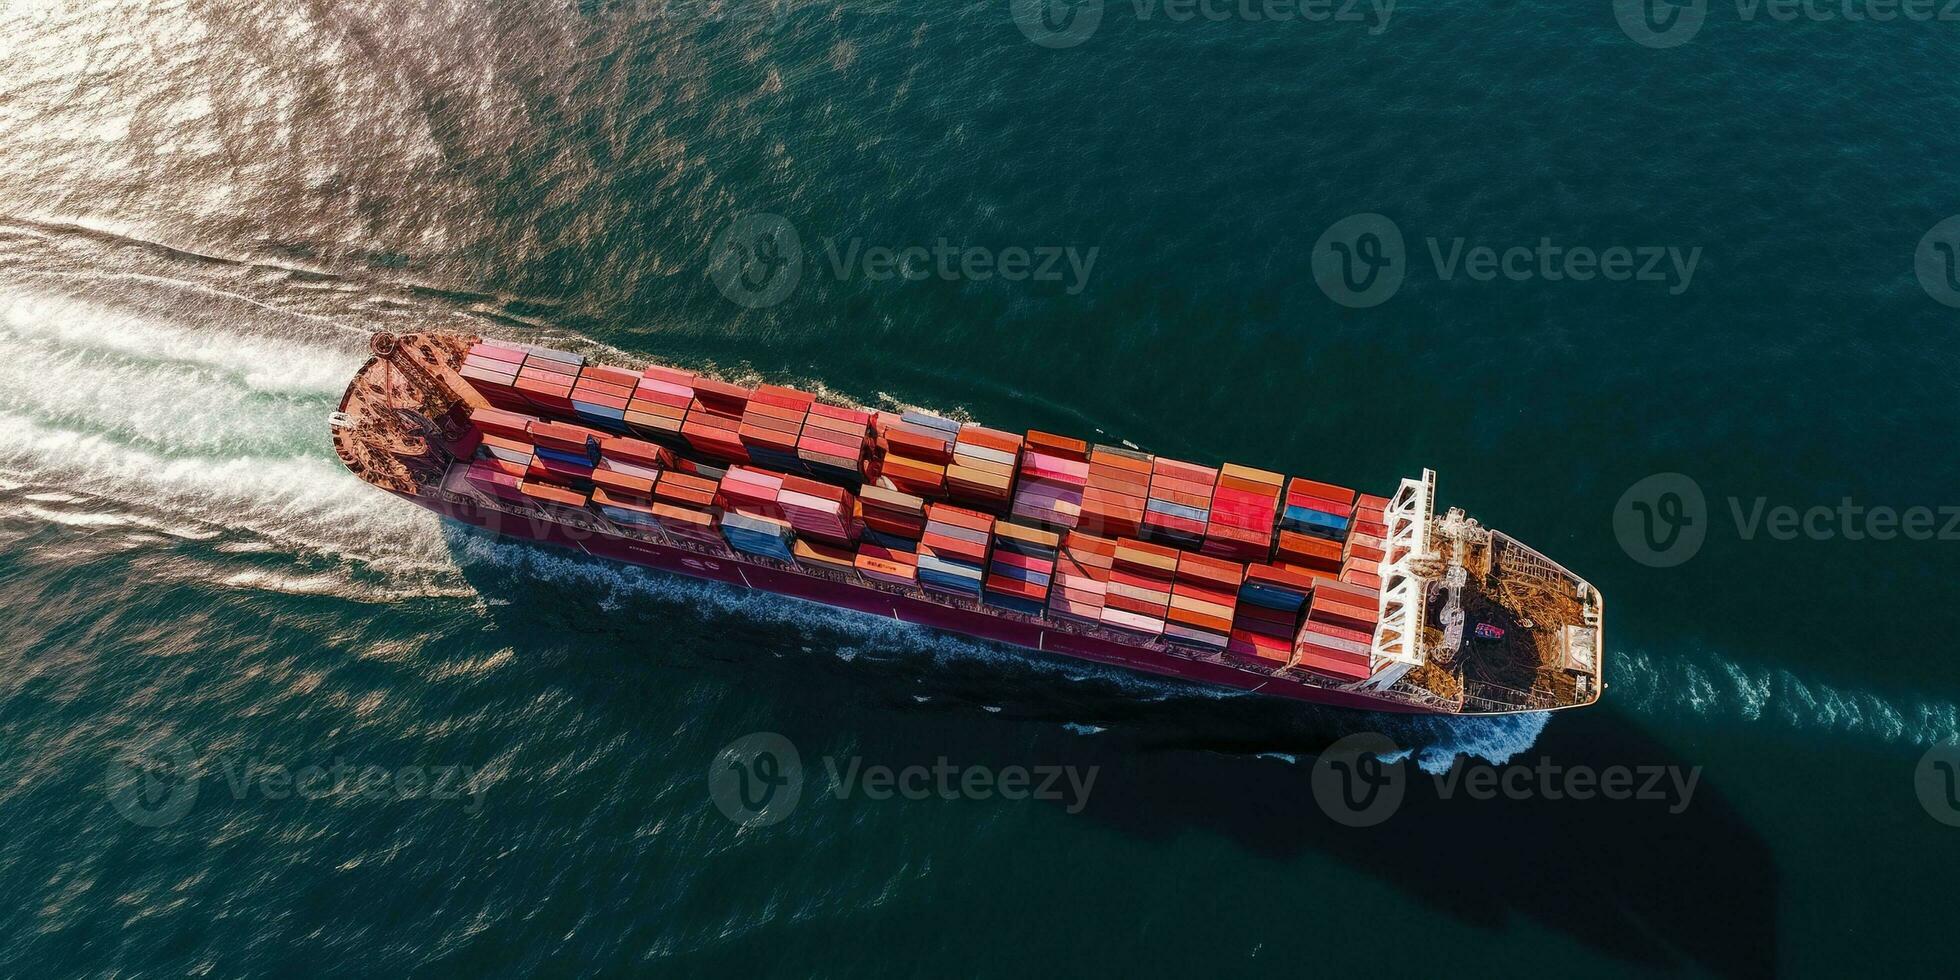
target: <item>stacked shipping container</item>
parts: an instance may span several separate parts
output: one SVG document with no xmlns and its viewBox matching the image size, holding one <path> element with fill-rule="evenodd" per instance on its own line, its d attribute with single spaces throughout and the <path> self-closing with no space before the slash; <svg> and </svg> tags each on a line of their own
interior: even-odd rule
<svg viewBox="0 0 1960 980">
<path fill-rule="evenodd" d="M 1378 593 L 1374 590 L 1332 581 L 1316 582 L 1294 649 L 1294 667 L 1343 683 L 1365 680 L 1370 676 L 1373 632 L 1378 618 Z"/>
<path fill-rule="evenodd" d="M 1147 500 L 1152 469 L 1150 457 L 1146 454 L 1099 444 L 1092 449 L 1080 518 L 1077 526 L 1094 534 L 1134 539 L 1140 532 Z"/>
<path fill-rule="evenodd" d="M 588 509 L 620 527 L 657 530 L 714 550 L 724 544 L 738 551 L 897 586 L 919 585 L 1028 615 L 1052 614 L 1343 682 L 1366 680 L 1381 577 L 1386 500 L 1333 485 L 1227 463 L 1217 469 L 1034 431 L 1022 436 L 916 412 L 893 416 L 825 405 L 806 392 L 766 385 L 752 390 L 657 366 L 635 373 L 594 365 L 566 352 L 485 341 L 470 348 L 459 372 L 495 407 L 474 409 L 469 484 L 493 496 L 563 511 Z M 736 464 L 723 471 L 675 456 L 675 452 Z"/>
<path fill-rule="evenodd" d="M 1165 632 L 1167 640 L 1213 651 L 1223 651 L 1229 643 L 1237 597 L 1245 569 L 1239 563 L 1186 551 L 1179 553 L 1177 570 Z"/>
<path fill-rule="evenodd" d="M 1340 577 L 1342 581 L 1378 590 L 1381 585 L 1380 564 L 1385 558 L 1385 537 L 1387 532 L 1385 514 L 1386 498 L 1363 494 L 1357 499 L 1351 530 L 1348 538 Z"/>
<path fill-rule="evenodd" d="M 797 457 L 806 472 L 816 478 L 854 486 L 862 480 L 871 427 L 871 416 L 868 412 L 837 407 L 818 402 L 812 404 L 797 443 Z"/>
<path fill-rule="evenodd" d="M 1282 668 L 1292 662 L 1292 648 L 1307 602 L 1314 588 L 1315 579 L 1303 571 L 1281 565 L 1253 564 L 1247 566 L 1239 589 L 1228 653 L 1247 662 Z"/>
<path fill-rule="evenodd" d="M 866 540 L 879 546 L 913 552 L 926 529 L 926 501 L 921 497 L 878 485 L 867 485 L 862 489 L 860 516 Z"/>
<path fill-rule="evenodd" d="M 1051 587 L 1049 610 L 1055 615 L 1090 624 L 1100 624 L 1106 607 L 1107 593 L 1113 567 L 1116 544 L 1115 540 L 1092 535 L 1079 530 L 1067 532 L 1058 555 L 1055 575 Z"/>
<path fill-rule="evenodd" d="M 1272 553 L 1275 529 L 1284 478 L 1279 474 L 1228 463 L 1220 468 L 1202 548 L 1203 553 L 1244 563 L 1268 561 Z"/>
<path fill-rule="evenodd" d="M 692 384 L 692 397 L 682 427 L 683 440 L 697 453 L 722 462 L 741 463 L 750 461 L 747 451 L 740 438 L 742 417 L 749 397 L 748 390 L 734 385 L 697 377 Z"/>
<path fill-rule="evenodd" d="M 753 390 L 747 400 L 738 430 L 738 437 L 747 451 L 748 460 L 758 466 L 782 472 L 797 473 L 805 472 L 796 450 L 805 420 L 815 396 L 792 389 L 764 384 Z"/>
<path fill-rule="evenodd" d="M 988 604 L 1032 616 L 1039 615 L 1046 606 L 1054 574 L 1060 536 L 1053 532 L 999 520 L 993 527 L 993 545 L 986 578 L 984 601 Z"/>
<path fill-rule="evenodd" d="M 880 445 L 883 457 L 880 475 L 896 489 L 930 499 L 946 497 L 946 472 L 953 459 L 953 449 L 960 427 L 958 423 L 922 412 L 909 411 L 895 417 L 883 412 L 878 416 Z"/>
<path fill-rule="evenodd" d="M 631 429 L 654 441 L 677 449 L 687 446 L 682 430 L 688 409 L 694 398 L 694 376 L 688 372 L 651 365 L 642 371 L 622 418 Z"/>
<path fill-rule="evenodd" d="M 1012 515 L 1018 519 L 1060 531 L 1067 531 L 1076 527 L 1082 512 L 1083 497 L 1089 475 L 1088 444 L 1082 441 L 1031 430 L 1027 435 L 1019 469 L 1019 479 L 1012 503 Z"/>
<path fill-rule="evenodd" d="M 1144 537 L 1176 547 L 1194 549 L 1202 545 L 1209 522 L 1211 502 L 1219 471 L 1213 468 L 1157 457 L 1152 460 L 1152 470 L 1141 530 Z"/>
<path fill-rule="evenodd" d="M 952 456 L 945 475 L 949 493 L 955 501 L 991 511 L 1006 509 L 1011 499 L 1015 473 L 1022 450 L 1022 437 L 1001 431 L 970 424 L 961 426 L 952 449 Z"/>
<path fill-rule="evenodd" d="M 919 544 L 917 566 L 919 581 L 927 588 L 976 599 L 981 593 L 994 519 L 984 513 L 944 503 L 934 503 L 927 508 L 925 532 Z"/>
<path fill-rule="evenodd" d="M 1102 618 L 1104 624 L 1151 636 L 1159 636 L 1164 632 L 1178 560 L 1178 550 L 1134 539 L 1117 539 Z"/>
</svg>

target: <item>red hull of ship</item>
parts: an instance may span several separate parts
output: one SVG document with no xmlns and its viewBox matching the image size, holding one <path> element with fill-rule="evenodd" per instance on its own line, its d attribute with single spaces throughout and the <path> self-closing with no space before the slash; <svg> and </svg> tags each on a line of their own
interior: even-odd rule
<svg viewBox="0 0 1960 980">
<path fill-rule="evenodd" d="M 1344 691 L 1324 689 L 1292 678 L 1217 663 L 1179 658 L 1154 650 L 935 603 L 903 595 L 633 539 L 575 529 L 547 521 L 514 520 L 498 512 L 439 499 L 404 495 L 407 499 L 455 520 L 499 533 L 676 574 L 760 590 L 948 632 L 1198 683 L 1346 708 L 1401 713 L 1432 713 L 1413 706 Z"/>
</svg>

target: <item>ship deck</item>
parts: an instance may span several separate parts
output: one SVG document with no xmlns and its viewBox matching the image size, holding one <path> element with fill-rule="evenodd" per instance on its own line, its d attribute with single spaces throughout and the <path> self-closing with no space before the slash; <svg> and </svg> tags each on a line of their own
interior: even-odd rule
<svg viewBox="0 0 1960 980">
<path fill-rule="evenodd" d="M 1290 670 L 1253 670 L 1220 655 L 1208 656 L 1176 645 L 1067 621 L 1000 612 L 918 589 L 907 590 L 905 598 L 929 607 L 980 613 L 1014 627 L 1040 626 L 1043 636 L 1070 637 L 1106 652 L 1121 649 L 1155 657 L 1157 664 L 1129 663 L 1154 672 L 1185 676 L 1228 669 L 1205 680 L 1308 699 L 1395 710 L 1471 714 L 1496 714 L 1558 709 L 1592 703 L 1600 689 L 1597 674 L 1566 670 L 1561 639 L 1564 627 L 1597 621 L 1597 593 L 1570 572 L 1502 534 L 1487 532 L 1464 549 L 1463 560 L 1472 574 L 1461 603 L 1469 622 L 1496 624 L 1507 631 L 1502 641 L 1466 643 L 1455 657 L 1431 657 L 1386 690 L 1355 692 L 1318 685 Z M 444 396 L 445 378 L 472 338 L 419 334 L 389 339 L 351 380 L 332 422 L 336 454 L 361 479 L 456 517 L 458 507 L 479 511 L 503 511 L 535 529 L 540 521 L 564 523 L 563 516 L 539 509 L 518 514 L 505 503 L 474 492 L 450 463 L 461 433 L 448 419 L 454 400 Z M 684 543 L 648 537 L 645 530 L 611 526 L 594 513 L 566 525 L 574 541 L 598 533 L 626 542 L 688 549 Z M 817 571 L 727 551 L 714 558 L 773 573 L 792 572 L 801 578 Z M 1443 632 L 1432 623 L 1424 632 L 1424 648 L 1439 651 Z M 896 594 L 894 587 L 857 581 L 859 588 Z M 672 569 L 692 575 L 690 562 Z M 1091 658 L 1122 663 L 1128 656 Z"/>
</svg>

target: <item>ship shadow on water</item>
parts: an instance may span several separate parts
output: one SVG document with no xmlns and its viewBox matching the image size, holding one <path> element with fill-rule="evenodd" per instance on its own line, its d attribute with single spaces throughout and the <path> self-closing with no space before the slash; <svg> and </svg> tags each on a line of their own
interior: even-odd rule
<svg viewBox="0 0 1960 980">
<path fill-rule="evenodd" d="M 1405 760 L 1406 796 L 1391 818 L 1372 828 L 1347 827 L 1324 815 L 1311 786 L 1313 758 L 1345 734 L 1380 730 L 1402 746 L 1450 750 L 1452 726 L 1490 723 L 1377 715 L 1247 696 L 1218 697 L 1175 682 L 1160 682 L 1000 647 L 997 655 L 939 657 L 926 650 L 884 651 L 842 620 L 745 622 L 739 613 L 690 609 L 685 594 L 628 597 L 598 619 L 573 608 L 593 602 L 587 587 L 533 580 L 520 570 L 462 562 L 466 579 L 492 603 L 489 614 L 507 637 L 531 635 L 562 655 L 568 635 L 580 650 L 551 671 L 595 711 L 613 713 L 622 729 L 645 723 L 640 696 L 674 670 L 767 700 L 770 724 L 809 754 L 843 747 L 893 769 L 949 759 L 961 766 L 1098 766 L 1093 791 L 1066 820 L 1085 820 L 1153 846 L 1193 832 L 1214 835 L 1274 862 L 1319 854 L 1379 880 L 1468 926 L 1497 931 L 1532 922 L 1635 967 L 1676 970 L 1692 966 L 1728 977 L 1775 973 L 1778 878 L 1768 847 L 1703 773 L 1686 808 L 1671 814 L 1672 800 L 1580 800 L 1534 792 L 1472 800 L 1461 782 L 1447 798 L 1437 778 Z M 1528 768 L 1547 758 L 1561 768 L 1694 767 L 1611 706 L 1599 707 L 1557 714 L 1509 763 Z M 847 646 L 864 652 L 849 659 L 834 654 Z M 456 528 L 451 543 L 475 533 Z"/>
<path fill-rule="evenodd" d="M 963 706 L 891 705 L 919 729 L 864 750 L 867 758 L 891 765 L 929 765 L 941 754 L 970 764 L 1099 766 L 1098 779 L 1079 812 L 1073 815 L 1155 846 L 1192 832 L 1215 835 L 1274 862 L 1319 854 L 1380 880 L 1468 926 L 1502 932 L 1531 922 L 1635 967 L 1676 971 L 1691 967 L 1728 977 L 1766 976 L 1776 973 L 1778 876 L 1768 846 L 1702 772 L 1685 809 L 1670 813 L 1675 799 L 1582 800 L 1531 793 L 1472 800 L 1460 779 L 1449 790 L 1408 760 L 1397 764 L 1407 778 L 1404 799 L 1388 820 L 1360 829 L 1332 820 L 1317 802 L 1311 779 L 1315 756 L 1344 733 L 1396 729 L 1396 719 L 1261 699 L 1173 699 L 1155 704 L 1114 706 L 1095 721 L 1100 730 L 1063 727 L 1062 714 L 1041 722 L 1022 716 L 1001 722 L 1007 728 L 1041 725 L 1038 735 L 1009 731 L 995 739 Z M 1607 706 L 1554 717 L 1533 745 L 1508 763 L 1526 769 L 1546 758 L 1561 768 L 1695 767 Z M 999 757 L 984 758 L 985 747 L 998 742 Z"/>
</svg>

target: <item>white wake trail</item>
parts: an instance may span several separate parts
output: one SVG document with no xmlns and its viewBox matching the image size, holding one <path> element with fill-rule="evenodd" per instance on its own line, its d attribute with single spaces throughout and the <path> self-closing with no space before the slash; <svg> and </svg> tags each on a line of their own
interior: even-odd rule
<svg viewBox="0 0 1960 980">
<path fill-rule="evenodd" d="M 1869 692 L 1850 690 L 1803 679 L 1786 669 L 1746 666 L 1716 654 L 1664 658 L 1640 651 L 1615 655 L 1609 659 L 1607 701 L 1622 703 L 1639 712 L 1781 724 L 1792 729 L 1863 737 L 1886 743 L 1930 745 L 1960 742 L 1960 703 L 1936 700 L 1900 701 Z"/>
<path fill-rule="evenodd" d="M 326 422 L 341 389 L 363 360 L 359 347 L 309 327 L 289 333 L 220 319 L 195 326 L 161 316 L 70 296 L 13 288 L 0 298 L 0 470 L 10 482 L 73 492 L 219 528 L 248 530 L 281 543 L 391 568 L 453 571 L 434 516 L 366 486 L 341 466 L 331 450 Z"/>
</svg>

